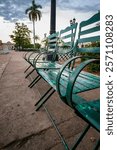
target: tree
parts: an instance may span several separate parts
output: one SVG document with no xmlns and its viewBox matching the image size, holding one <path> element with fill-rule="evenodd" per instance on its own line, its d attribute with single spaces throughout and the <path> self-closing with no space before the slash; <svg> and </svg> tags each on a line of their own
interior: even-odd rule
<svg viewBox="0 0 117 150">
<path fill-rule="evenodd" d="M 41 38 L 37 35 L 35 35 L 35 41 L 41 40 L 39 39 Z"/>
<path fill-rule="evenodd" d="M 12 35 L 10 35 L 10 37 L 15 44 L 15 47 L 19 49 L 22 49 L 31 43 L 30 35 L 31 31 L 28 29 L 27 25 L 23 24 L 25 23 L 19 24 L 21 23 L 16 23 L 15 26 L 15 30 L 14 30 Z"/>
<path fill-rule="evenodd" d="M 32 0 L 32 6 L 27 9 L 26 9 L 25 13 L 29 15 L 29 19 L 33 22 L 33 34 L 34 46 L 35 49 L 35 20 L 36 22 L 38 18 L 40 20 L 42 16 L 42 14 L 40 10 L 38 10 L 42 8 L 42 6 L 41 5 L 37 5 L 35 4 L 35 0 Z"/>
</svg>

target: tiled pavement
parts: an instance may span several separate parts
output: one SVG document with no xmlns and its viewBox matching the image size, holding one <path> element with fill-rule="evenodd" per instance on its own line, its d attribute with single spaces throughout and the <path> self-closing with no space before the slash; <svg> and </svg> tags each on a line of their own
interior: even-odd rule
<svg viewBox="0 0 117 150">
<path fill-rule="evenodd" d="M 47 115 L 43 106 L 37 113 L 35 110 L 35 103 L 43 93 L 45 89 L 49 87 L 42 79 L 33 89 L 28 88 L 28 84 L 30 83 L 31 78 L 25 79 L 24 70 L 28 64 L 23 60 L 22 56 L 23 52 L 16 52 L 12 51 L 11 53 L 4 55 L 0 55 L 0 150 L 58 150 L 64 150 L 64 148 L 60 141 L 60 140 Z M 48 108 L 55 120 L 60 130 L 64 136 L 70 147 L 74 143 L 76 139 L 80 134 L 85 124 L 81 119 L 76 116 L 74 112 L 61 101 L 56 92 L 48 101 L 45 106 Z M 80 150 L 91 150 L 93 144 L 94 145 L 99 134 L 91 128 L 87 135 L 83 141 L 77 149 Z M 99 91 L 99 90 L 94 93 L 89 92 L 88 96 L 95 96 Z M 37 74 L 33 73 L 32 78 Z"/>
</svg>

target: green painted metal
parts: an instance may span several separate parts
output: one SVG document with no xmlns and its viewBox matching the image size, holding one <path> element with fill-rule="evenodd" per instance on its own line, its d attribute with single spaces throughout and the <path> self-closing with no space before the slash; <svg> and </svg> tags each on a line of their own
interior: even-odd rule
<svg viewBox="0 0 117 150">
<path fill-rule="evenodd" d="M 85 53 L 85 52 L 90 53 L 100 53 L 100 48 L 98 47 L 91 47 L 89 48 L 78 48 L 78 52 Z"/>
<path fill-rule="evenodd" d="M 59 34 L 59 32 L 55 32 L 57 33 L 54 33 L 48 36 L 48 42 L 47 51 L 54 51 L 52 52 L 56 51 L 57 41 Z"/>
<path fill-rule="evenodd" d="M 55 66 L 55 69 L 61 68 L 56 65 L 58 64 L 54 65 L 50 62 L 45 60 L 46 57 L 44 56 L 50 55 L 50 51 L 52 56 L 52 61 L 55 61 L 58 55 L 58 59 L 69 59 L 67 58 L 72 57 L 72 50 L 73 52 L 72 48 L 74 44 L 74 41 L 77 27 L 77 23 L 76 23 L 74 24 L 73 25 L 66 28 L 60 31 L 60 35 L 58 38 L 59 32 L 54 33 L 48 36 L 48 45 L 46 50 L 40 53 L 39 54 L 38 52 L 36 56 L 34 56 L 35 53 L 30 53 L 30 55 L 27 55 L 27 63 L 28 61 L 30 65 L 35 68 L 45 69 L 46 68 L 50 69 L 54 69 Z M 59 44 L 57 43 L 59 38 L 63 40 L 64 46 L 65 48 L 65 46 L 69 47 L 65 50 L 61 49 L 63 48 L 57 45 Z M 41 59 L 44 58 L 44 61 Z M 48 62 L 48 66 L 47 64 Z"/>
<path fill-rule="evenodd" d="M 100 21 L 100 12 L 99 12 L 93 16 L 89 19 L 80 23 L 80 27 L 88 26 L 89 25 L 96 22 Z"/>
<path fill-rule="evenodd" d="M 89 122 L 90 122 L 91 125 L 99 131 L 100 129 L 100 109 L 98 109 L 98 106 L 97 108 L 95 104 L 94 105 L 94 107 L 92 102 L 92 104 L 90 107 L 90 102 L 84 102 L 86 103 L 78 104 L 78 103 L 74 106 L 76 111 L 81 114 L 83 118 Z M 98 100 L 99 105 L 100 103 L 100 101 Z M 95 100 L 93 101 L 95 103 Z"/>
<path fill-rule="evenodd" d="M 73 24 L 73 25 L 66 28 L 60 31 L 60 34 L 67 33 L 65 32 L 72 31 L 74 28 L 76 31 L 77 25 L 77 23 Z"/>
<path fill-rule="evenodd" d="M 86 100 L 85 100 L 79 97 L 77 94 L 83 92 L 97 88 L 99 88 L 100 84 L 99 76 L 94 75 L 90 73 L 83 71 L 84 68 L 91 63 L 99 61 L 100 60 L 95 59 L 91 59 L 81 63 L 75 70 L 73 69 L 75 60 L 78 58 L 81 58 L 81 56 L 76 57 L 72 58 L 65 63 L 62 67 L 60 66 L 59 65 L 59 70 L 53 70 L 54 68 L 57 69 L 56 62 L 54 63 L 48 63 L 47 62 L 46 67 L 50 69 L 48 70 L 43 71 L 39 69 L 37 70 L 38 72 L 46 82 L 47 82 L 58 92 L 60 96 L 63 101 L 65 100 L 65 104 L 66 102 L 69 106 L 78 111 L 81 105 L 79 106 L 80 103 L 74 103 L 74 100 L 72 96 L 74 94 L 76 98 L 82 102 L 84 102 L 84 100 L 87 106 Z M 100 36 L 97 36 L 93 37 L 85 38 L 81 39 L 78 39 L 78 42 L 90 42 L 99 40 Z M 98 126 L 99 124 L 96 126 L 96 125 L 95 122 L 91 121 L 90 117 L 85 119 L 90 122 L 90 124 L 99 130 Z M 96 51 L 100 49 L 98 48 L 91 48 L 92 51 Z M 82 115 L 83 112 L 79 114 Z M 93 16 L 94 22 L 95 20 Z M 89 25 L 89 21 L 88 19 L 88 23 Z M 85 114 L 83 117 L 85 118 Z M 99 115 L 97 118 L 99 119 Z M 83 47 L 82 49 L 79 50 L 83 50 Z M 90 32 L 92 30 L 91 28 Z M 89 47 L 88 50 L 90 49 Z M 72 67 L 70 66 L 73 65 Z M 95 29 L 94 27 L 93 29 Z M 86 25 L 86 22 L 85 23 Z M 97 31 L 97 28 L 96 29 Z"/>
<path fill-rule="evenodd" d="M 97 27 L 93 27 L 89 29 L 84 30 L 80 32 L 80 35 L 83 35 L 95 32 L 100 31 L 100 26 L 95 26 Z"/>
<path fill-rule="evenodd" d="M 73 71 L 71 77 L 70 75 L 69 84 L 68 82 L 66 97 L 68 101 L 68 104 L 72 107 L 73 106 L 72 101 L 72 97 L 73 87 L 75 83 L 77 78 L 82 70 L 88 65 L 91 63 L 99 61 L 100 60 L 94 59 L 89 59 L 91 60 L 86 60 L 88 61 L 83 62 Z M 90 87 L 89 88 L 90 90 Z"/>
<path fill-rule="evenodd" d="M 64 102 L 73 109 L 75 110 L 76 114 L 89 124 L 85 131 L 83 133 L 83 137 L 81 135 L 81 139 L 85 136 L 85 134 L 88 130 L 90 126 L 94 127 L 98 132 L 100 129 L 100 102 L 98 98 L 98 100 L 92 99 L 88 101 L 80 95 L 78 94 L 80 93 L 98 88 L 100 87 L 100 80 L 99 76 L 89 73 L 83 70 L 88 66 L 88 65 L 95 62 L 99 62 L 99 59 L 92 59 L 89 57 L 85 57 L 89 59 L 85 61 L 79 64 L 74 62 L 78 62 L 83 56 L 76 56 L 66 61 L 63 65 L 59 65 L 58 62 L 46 61 L 45 62 L 47 63 L 43 63 L 43 61 L 39 62 L 39 57 L 44 54 L 45 53 L 38 55 L 33 62 L 35 68 L 37 72 L 40 76 L 42 78 L 51 86 L 51 88 L 45 92 L 45 93 L 36 104 L 37 104 L 37 110 L 50 98 L 55 91 L 57 91 L 62 101 Z M 99 53 L 100 51 L 99 47 L 94 47 L 88 48 L 90 47 L 78 47 L 78 44 L 82 44 L 88 42 L 96 42 L 100 40 L 100 36 L 99 35 L 86 37 L 82 37 L 82 35 L 84 36 L 88 34 L 93 32 L 97 32 L 100 28 L 101 27 L 93 27 L 90 29 L 85 29 L 83 32 L 82 27 L 83 27 L 96 22 L 99 21 L 99 13 L 98 13 L 86 21 L 83 21 L 80 25 L 78 38 L 73 48 L 69 49 L 70 53 L 66 51 L 65 53 L 61 53 L 61 57 L 65 58 L 65 57 L 69 56 L 67 55 L 68 53 L 70 57 L 72 55 L 71 51 L 84 52 Z M 64 30 L 60 31 L 60 37 L 64 39 L 68 39 L 68 38 L 72 41 L 68 42 L 70 41 L 65 42 L 66 44 L 75 42 L 71 40 L 75 34 L 76 30 L 76 25 L 72 26 L 68 27 Z M 80 142 L 80 139 L 79 142 L 76 142 L 73 148 L 74 150 L 76 147 Z M 54 47 L 54 42 L 57 40 L 53 41 L 49 44 Z M 57 128 L 53 122 L 53 124 L 57 130 Z M 71 34 L 67 33 L 70 30 Z M 59 51 L 56 53 L 59 54 Z"/>
<path fill-rule="evenodd" d="M 65 46 L 66 45 L 69 45 L 71 47 L 67 49 L 71 52 L 72 52 L 72 49 L 70 48 L 73 48 L 74 44 L 75 37 L 76 33 L 77 25 L 79 24 L 76 23 L 68 27 L 63 30 L 60 31 L 60 37 L 63 41 Z M 58 53 L 59 55 L 59 50 Z"/>
<path fill-rule="evenodd" d="M 55 62 L 51 62 L 49 61 L 45 63 L 42 62 L 36 63 L 36 68 L 38 73 L 39 68 L 40 69 L 60 69 L 61 67 L 61 65 Z"/>
<path fill-rule="evenodd" d="M 52 39 L 53 38 L 58 37 L 59 32 L 55 32 L 57 33 L 50 34 L 48 37 L 48 39 Z"/>
<path fill-rule="evenodd" d="M 60 38 L 61 39 L 64 41 L 63 44 L 64 42 L 64 46 L 68 46 L 69 47 L 65 50 L 59 46 L 57 44 L 55 47 L 55 42 L 53 45 L 53 40 L 52 38 L 52 42 L 51 42 L 47 45 L 49 45 L 49 47 L 48 51 L 54 51 L 53 59 L 54 57 L 55 59 L 57 55 L 58 56 L 60 60 L 61 58 L 64 59 L 69 59 L 67 58 L 72 57 L 72 50 L 73 52 L 72 48 L 74 44 L 74 40 L 76 32 L 77 24 L 77 23 L 73 25 L 68 27 L 63 30 L 60 31 L 60 37 L 58 39 Z M 46 69 L 44 68 L 51 69 L 59 69 L 60 67 L 60 65 L 55 62 L 55 64 L 51 64 L 53 63 L 50 61 L 48 61 L 48 64 L 43 62 L 46 62 L 44 61 L 38 62 L 39 59 L 44 53 L 41 54 L 37 56 L 39 57 L 35 57 L 37 58 L 33 61 L 33 65 L 35 68 L 42 69 Z M 50 36 L 53 38 L 53 37 L 51 34 Z M 54 36 L 55 36 L 57 37 L 55 33 Z M 57 39 L 56 37 L 56 41 L 57 43 Z M 63 40 L 68 40 L 66 41 Z"/>
<path fill-rule="evenodd" d="M 78 39 L 78 43 L 93 42 L 95 42 L 100 40 L 100 36 L 94 36 L 90 37 Z"/>
<path fill-rule="evenodd" d="M 63 36 L 62 39 L 65 39 L 70 38 L 75 36 L 75 33 L 70 33 L 70 34 Z"/>
</svg>

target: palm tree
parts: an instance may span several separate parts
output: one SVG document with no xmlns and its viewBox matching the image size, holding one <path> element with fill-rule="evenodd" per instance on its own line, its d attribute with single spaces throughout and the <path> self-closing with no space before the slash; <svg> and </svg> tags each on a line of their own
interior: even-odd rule
<svg viewBox="0 0 117 150">
<path fill-rule="evenodd" d="M 40 20 L 42 16 L 42 14 L 40 10 L 38 10 L 42 8 L 42 6 L 41 5 L 37 5 L 35 4 L 35 0 L 32 0 L 32 6 L 27 9 L 26 9 L 25 13 L 29 15 L 29 19 L 33 22 L 33 34 L 34 46 L 35 49 L 35 20 L 36 22 L 38 18 Z"/>
<path fill-rule="evenodd" d="M 37 35 L 35 35 L 35 41 L 41 40 L 39 39 L 41 38 Z"/>
</svg>

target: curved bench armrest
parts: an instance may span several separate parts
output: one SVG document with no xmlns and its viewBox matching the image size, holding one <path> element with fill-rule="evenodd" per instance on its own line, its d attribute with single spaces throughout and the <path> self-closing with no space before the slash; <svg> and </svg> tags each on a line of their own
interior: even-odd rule
<svg viewBox="0 0 117 150">
<path fill-rule="evenodd" d="M 68 105 L 72 107 L 73 107 L 73 102 L 72 97 L 74 85 L 76 81 L 76 80 L 80 73 L 85 67 L 91 63 L 95 62 L 99 62 L 99 59 L 91 59 L 83 62 L 71 73 L 67 87 L 66 96 Z"/>
<path fill-rule="evenodd" d="M 23 52 L 23 58 L 26 59 L 26 57 L 29 52 L 25 52 L 24 54 Z"/>
<path fill-rule="evenodd" d="M 28 61 L 30 61 L 30 59 L 32 55 L 37 53 L 37 55 L 33 58 L 38 57 L 36 56 L 42 52 L 39 50 L 42 50 L 40 49 L 36 51 L 26 52 L 23 56 L 23 58 Z M 42 49 L 43 50 L 42 53 L 44 50 L 46 49 Z"/>
<path fill-rule="evenodd" d="M 82 58 L 82 56 L 78 56 L 74 57 L 66 61 L 62 66 L 58 73 L 56 81 L 56 85 L 57 91 L 60 97 L 64 97 L 63 96 L 60 91 L 60 82 L 61 76 L 66 67 L 72 63 L 74 61 L 79 58 Z"/>
<path fill-rule="evenodd" d="M 35 52 L 28 51 L 30 52 L 28 52 L 24 53 L 23 58 L 26 60 L 28 60 L 28 58 L 31 54 Z M 29 56 L 28 56 L 28 55 L 29 55 Z"/>
<path fill-rule="evenodd" d="M 30 53 L 30 55 L 28 57 L 28 58 L 29 63 L 31 58 L 34 54 L 38 54 L 35 56 L 34 55 L 34 60 L 36 56 L 37 58 L 37 55 L 39 55 L 40 52 L 34 52 Z"/>
<path fill-rule="evenodd" d="M 37 62 L 41 56 L 48 53 L 49 52 L 42 52 L 40 53 L 35 57 L 33 61 L 33 64 L 35 67 Z"/>
</svg>

